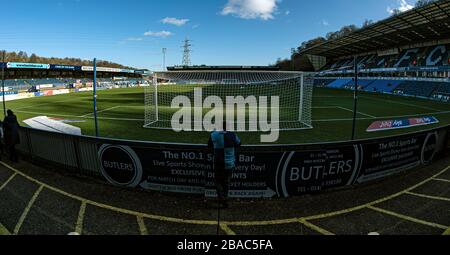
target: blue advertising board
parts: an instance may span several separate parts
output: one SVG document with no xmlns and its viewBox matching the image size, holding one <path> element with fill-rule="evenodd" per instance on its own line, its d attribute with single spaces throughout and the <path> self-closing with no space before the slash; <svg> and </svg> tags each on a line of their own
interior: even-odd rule
<svg viewBox="0 0 450 255">
<path fill-rule="evenodd" d="M 121 69 L 120 72 L 125 73 L 133 73 L 136 71 L 132 70 L 126 69 Z"/>
<path fill-rule="evenodd" d="M 10 91 L 6 91 L 4 94 L 7 95 L 17 95 L 18 93 L 19 92 Z M 0 90 L 0 96 L 3 96 L 3 91 L 2 93 Z"/>
<path fill-rule="evenodd" d="M 7 68 L 22 69 L 50 69 L 50 65 L 48 64 L 30 63 L 24 63 L 12 62 L 8 62 L 7 64 Z"/>
<path fill-rule="evenodd" d="M 81 66 L 62 65 L 50 65 L 50 69 L 64 70 L 81 71 Z"/>
</svg>

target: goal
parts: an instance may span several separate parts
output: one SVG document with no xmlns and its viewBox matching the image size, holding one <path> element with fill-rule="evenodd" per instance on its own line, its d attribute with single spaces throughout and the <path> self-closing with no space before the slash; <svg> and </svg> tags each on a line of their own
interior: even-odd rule
<svg viewBox="0 0 450 255">
<path fill-rule="evenodd" d="M 312 74 L 296 72 L 260 71 L 169 71 L 167 72 L 157 72 L 153 74 L 153 83 L 145 88 L 145 128 L 162 129 L 173 129 L 174 116 L 178 116 L 182 107 L 185 114 L 181 121 L 189 121 L 192 125 L 192 131 L 209 131 L 203 125 L 202 120 L 199 116 L 207 118 L 212 112 L 216 113 L 220 111 L 219 116 L 223 116 L 223 120 L 226 120 L 228 125 L 232 122 L 230 130 L 235 130 L 240 127 L 239 132 L 245 125 L 245 131 L 261 131 L 251 123 L 264 117 L 269 122 L 278 124 L 279 130 L 296 130 L 313 128 L 312 123 L 312 108 L 313 78 Z M 206 104 L 208 98 L 222 103 Z M 179 98 L 190 101 L 180 106 Z"/>
</svg>

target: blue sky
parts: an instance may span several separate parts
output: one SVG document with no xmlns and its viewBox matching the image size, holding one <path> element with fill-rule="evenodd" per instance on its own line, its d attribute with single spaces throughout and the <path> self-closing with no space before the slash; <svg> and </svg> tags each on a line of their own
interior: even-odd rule
<svg viewBox="0 0 450 255">
<path fill-rule="evenodd" d="M 182 58 L 182 41 L 187 37 L 193 41 L 192 63 L 196 65 L 267 65 L 275 62 L 278 57 L 289 57 L 291 47 L 297 47 L 301 42 L 336 30 L 344 25 L 353 24 L 361 25 L 365 19 L 379 20 L 388 17 L 390 9 L 400 7 L 408 9 L 416 0 L 127 0 L 14 0 L 8 2 L 2 14 L 3 26 L 0 35 L 0 48 L 10 51 L 17 51 L 21 50 L 43 56 L 91 58 L 95 57 L 139 68 L 159 70 L 162 64 L 162 47 L 167 48 L 167 65 L 180 65 Z"/>
</svg>

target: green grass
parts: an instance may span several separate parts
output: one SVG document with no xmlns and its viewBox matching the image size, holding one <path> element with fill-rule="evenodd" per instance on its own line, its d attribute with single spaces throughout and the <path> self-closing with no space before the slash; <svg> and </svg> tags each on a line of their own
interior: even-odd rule
<svg viewBox="0 0 450 255">
<path fill-rule="evenodd" d="M 417 131 L 450 124 L 450 104 L 420 99 L 368 93 L 360 93 L 358 105 L 357 138 L 360 139 L 393 135 Z M 133 88 L 131 89 L 122 89 L 99 91 L 98 95 L 99 127 L 101 137 L 148 141 L 189 143 L 205 143 L 208 138 L 208 133 L 202 132 L 186 132 L 178 133 L 168 130 L 155 130 L 143 128 L 144 108 L 144 88 Z M 352 131 L 352 123 L 353 95 L 351 91 L 316 88 L 314 92 L 313 105 L 314 128 L 309 130 L 292 131 L 280 132 L 279 144 L 288 144 L 326 142 L 350 140 Z M 73 125 L 80 127 L 85 135 L 94 135 L 93 107 L 92 93 L 74 93 L 70 94 L 48 97 L 41 97 L 7 102 L 7 108 L 13 109 L 21 121 L 37 116 L 60 117 L 72 120 L 84 120 L 84 123 L 74 123 Z M 427 116 L 429 115 L 437 117 L 441 122 L 435 125 L 370 133 L 366 132 L 367 127 L 376 120 L 389 120 L 394 118 Z M 245 144 L 260 144 L 260 133 L 239 133 Z"/>
</svg>

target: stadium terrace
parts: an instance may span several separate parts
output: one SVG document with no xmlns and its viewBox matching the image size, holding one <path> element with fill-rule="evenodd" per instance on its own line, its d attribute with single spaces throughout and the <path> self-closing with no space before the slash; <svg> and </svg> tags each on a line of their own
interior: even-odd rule
<svg viewBox="0 0 450 255">
<path fill-rule="evenodd" d="M 441 101 L 450 101 L 450 84 L 448 80 L 450 72 L 450 19 L 448 15 L 450 8 L 450 3 L 446 1 L 436 1 L 428 5 L 393 16 L 387 19 L 368 26 L 341 38 L 333 40 L 302 50 L 297 57 L 302 60 L 300 68 L 305 71 L 314 71 L 319 72 L 314 85 L 332 88 L 353 89 L 355 85 L 353 80 L 355 61 L 360 75 L 358 86 L 362 91 L 385 93 L 426 98 Z"/>
</svg>

